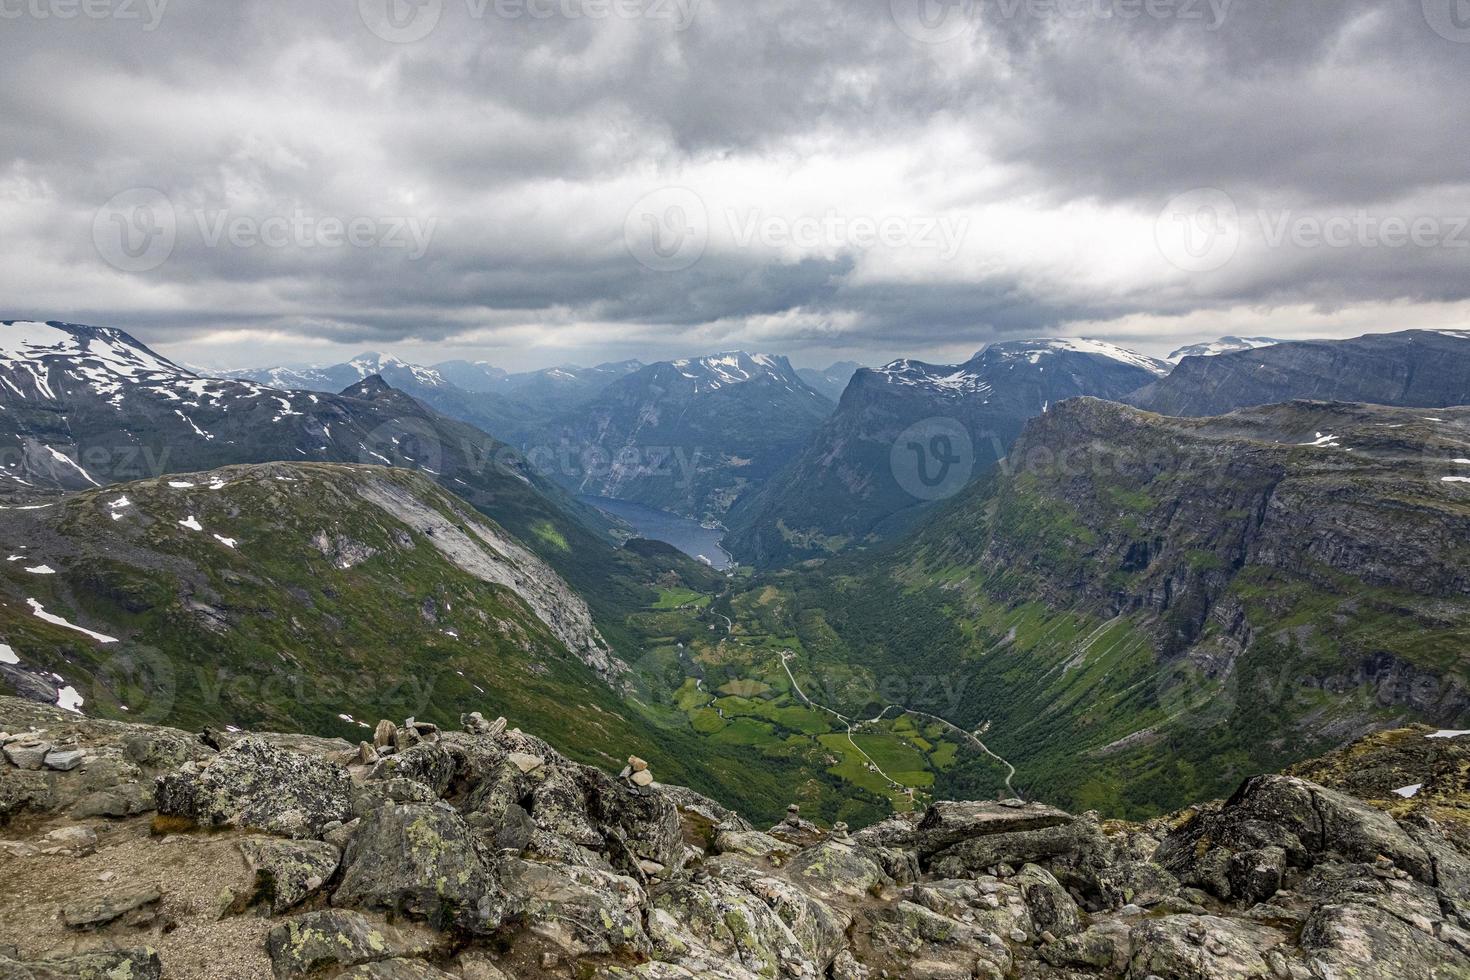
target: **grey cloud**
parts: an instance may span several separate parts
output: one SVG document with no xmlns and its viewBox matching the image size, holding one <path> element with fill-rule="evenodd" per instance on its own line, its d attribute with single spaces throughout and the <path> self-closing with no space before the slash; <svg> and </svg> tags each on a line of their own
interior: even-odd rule
<svg viewBox="0 0 1470 980">
<path fill-rule="evenodd" d="M 1463 211 L 1470 104 L 1450 88 L 1470 69 L 1470 44 L 1454 44 L 1430 30 L 1419 0 L 1234 0 L 1218 30 L 1180 19 L 1070 19 L 1027 13 L 1026 0 L 985 0 L 965 34 L 945 44 L 922 44 L 895 27 L 889 0 L 703 0 L 686 31 L 662 21 L 469 18 L 465 0 L 447 0 L 439 29 L 418 44 L 390 45 L 365 29 L 354 0 L 324 2 L 171 0 L 157 31 L 110 21 L 6 20 L 0 39 L 0 205 L 41 231 L 29 246 L 75 272 L 74 310 L 36 307 L 68 278 L 41 289 L 21 256 L 0 251 L 0 286 L 16 314 L 106 320 L 167 343 L 226 326 L 287 328 L 333 342 L 387 346 L 404 337 L 452 345 L 465 331 L 575 322 L 626 324 L 630 337 L 658 324 L 668 338 L 740 335 L 741 321 L 798 312 L 784 340 L 794 347 L 829 345 L 839 320 L 844 342 L 902 352 L 1063 329 L 1072 321 L 1265 303 L 1441 302 L 1467 298 L 1463 256 L 1448 250 L 1319 250 L 1242 259 L 1224 275 L 1169 287 L 1147 280 L 1110 288 L 1060 290 L 1024 269 L 987 269 L 958 284 L 948 275 L 873 278 L 852 251 L 794 262 L 759 250 L 713 250 L 688 271 L 656 274 L 638 266 L 619 241 L 629 185 L 682 181 L 685 168 L 796 163 L 811 152 L 876 154 L 926 143 L 937 128 L 974 141 L 994 163 L 988 192 L 1049 206 L 1125 207 L 1147 216 L 1178 190 L 1219 185 L 1245 208 L 1394 208 L 1403 198 Z M 191 213 L 229 206 L 238 214 L 398 217 L 436 223 L 431 248 L 417 262 L 392 249 L 209 248 L 187 228 Z M 186 216 L 171 260 L 149 274 L 116 277 L 100 264 L 90 236 L 92 214 L 117 191 L 137 185 L 164 189 Z M 951 189 L 930 199 L 969 206 L 972 159 L 938 144 L 919 181 Z M 871 208 L 881 209 L 898 188 L 873 186 Z M 609 353 L 640 353 L 609 335 Z"/>
</svg>

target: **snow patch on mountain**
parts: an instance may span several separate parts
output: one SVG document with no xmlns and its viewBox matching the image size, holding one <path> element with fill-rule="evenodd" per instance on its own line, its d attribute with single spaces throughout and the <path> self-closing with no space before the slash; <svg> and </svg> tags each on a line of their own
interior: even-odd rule
<svg viewBox="0 0 1470 980">
<path fill-rule="evenodd" d="M 1250 337 L 1226 336 L 1212 342 L 1194 344 L 1179 348 L 1168 356 L 1167 361 L 1176 364 L 1186 357 L 1197 356 L 1216 356 L 1222 354 L 1274 346 L 1285 341 L 1267 337 Z"/>
</svg>

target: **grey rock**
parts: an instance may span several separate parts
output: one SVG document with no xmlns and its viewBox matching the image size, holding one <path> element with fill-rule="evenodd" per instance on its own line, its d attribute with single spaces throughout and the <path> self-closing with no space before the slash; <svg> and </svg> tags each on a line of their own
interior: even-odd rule
<svg viewBox="0 0 1470 980">
<path fill-rule="evenodd" d="M 1382 854 L 1419 881 L 1433 882 L 1433 863 L 1424 848 L 1386 814 L 1344 794 L 1294 777 L 1262 776 L 1248 780 L 1219 809 L 1204 809 L 1163 840 L 1155 859 L 1186 884 L 1202 888 L 1223 899 L 1232 899 L 1238 884 L 1254 894 L 1239 896 L 1248 900 L 1272 884 L 1286 867 L 1307 868 L 1334 857 L 1370 862 Z M 1243 852 L 1260 852 L 1236 862 L 1234 855 Z"/>
<path fill-rule="evenodd" d="M 259 738 L 241 739 L 204 766 L 191 763 L 158 780 L 157 799 L 160 814 L 185 817 L 206 828 L 225 827 L 260 830 L 294 838 L 318 837 L 327 823 L 349 820 L 352 814 L 352 787 L 350 777 L 343 768 L 311 757 L 278 749 Z"/>
<path fill-rule="evenodd" d="M 1182 915 L 1147 920 L 1133 929 L 1132 938 L 1134 949 L 1129 976 L 1151 976 L 1187 978 L 1191 980 L 1252 980 L 1272 975 L 1266 957 L 1268 951 L 1285 943 L 1287 935 L 1274 929 L 1215 917 Z"/>
<path fill-rule="evenodd" d="M 893 883 L 881 866 L 867 854 L 853 847 L 836 842 L 826 842 L 802 851 L 791 861 L 789 867 L 792 880 L 809 893 L 826 900 L 844 898 L 860 901 L 870 897 L 876 890 Z"/>
<path fill-rule="evenodd" d="M 46 834 L 39 844 L 44 852 L 56 851 L 74 856 L 86 856 L 95 852 L 98 845 L 98 836 L 93 829 L 83 826 L 73 826 L 56 829 Z"/>
<path fill-rule="evenodd" d="M 383 781 L 399 778 L 412 779 L 428 787 L 436 798 L 447 790 L 457 771 L 457 763 L 454 757 L 447 749 L 436 743 L 423 742 L 398 754 L 383 760 L 376 765 L 369 778 L 374 781 Z"/>
<path fill-rule="evenodd" d="M 929 857 L 962 842 L 980 837 L 1042 830 L 1070 824 L 1074 818 L 1065 812 L 1049 806 L 1034 804 L 1018 807 L 988 802 L 937 802 L 928 808 L 913 834 L 912 846 L 923 857 Z"/>
<path fill-rule="evenodd" d="M 277 980 L 312 976 L 333 968 L 351 967 L 393 959 L 425 955 L 435 948 L 435 940 L 429 935 L 379 924 L 356 912 L 334 909 L 300 915 L 277 926 L 268 933 L 266 945 Z"/>
<path fill-rule="evenodd" d="M 443 929 L 452 926 L 474 932 L 486 933 L 499 926 L 503 911 L 494 875 L 479 852 L 466 823 L 455 811 L 434 805 L 385 805 L 364 817 L 348 845 L 342 861 L 343 875 L 333 899 L 335 905 L 392 911 L 427 921 Z"/>
<path fill-rule="evenodd" d="M 65 750 L 55 749 L 45 755 L 44 762 L 46 768 L 63 772 L 69 772 L 79 767 L 85 758 L 85 753 L 80 750 Z"/>
<path fill-rule="evenodd" d="M 394 745 L 396 741 L 397 729 L 396 724 L 389 720 L 382 720 L 376 725 L 373 742 L 374 747 L 379 750 Z"/>
<path fill-rule="evenodd" d="M 163 898 L 163 891 L 156 886 L 151 885 L 111 893 L 82 900 L 65 905 L 62 910 L 62 920 L 69 929 L 96 929 L 125 918 L 129 924 L 140 924 L 153 918 L 154 913 L 148 911 L 148 907 L 156 905 Z"/>
<path fill-rule="evenodd" d="M 335 874 L 339 861 L 339 849 L 329 843 L 314 841 L 295 841 L 264 838 L 248 838 L 239 842 L 238 846 L 254 879 L 254 891 L 242 900 L 244 907 L 265 901 L 273 914 L 279 915 L 295 907 L 320 890 Z"/>
<path fill-rule="evenodd" d="M 50 743 L 37 739 L 23 739 L 10 742 L 4 746 L 3 753 L 12 765 L 25 770 L 39 770 L 43 768 L 46 757 L 52 750 Z"/>
<path fill-rule="evenodd" d="M 163 972 L 160 956 L 149 947 L 122 950 L 91 952 L 57 958 L 25 962 L 16 957 L 0 953 L 0 977 L 4 980 L 161 980 Z"/>
<path fill-rule="evenodd" d="M 1070 936 L 1081 931 L 1083 927 L 1083 915 L 1077 904 L 1052 874 L 1034 865 L 1028 865 L 1010 882 L 1020 889 L 1036 930 L 1049 932 L 1058 937 Z"/>
<path fill-rule="evenodd" d="M 456 980 L 455 977 L 417 959 L 391 959 L 359 966 L 338 975 L 337 980 Z"/>
<path fill-rule="evenodd" d="M 652 948 L 643 927 L 644 892 L 636 880 L 604 871 L 573 866 L 511 859 L 502 865 L 502 882 L 512 907 L 533 933 L 551 943 L 567 956 L 606 955 L 646 957 Z"/>
</svg>

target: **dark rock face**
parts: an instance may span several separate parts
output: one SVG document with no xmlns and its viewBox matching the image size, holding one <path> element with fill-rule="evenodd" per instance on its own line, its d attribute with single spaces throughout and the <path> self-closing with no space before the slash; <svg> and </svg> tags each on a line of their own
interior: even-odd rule
<svg viewBox="0 0 1470 980">
<path fill-rule="evenodd" d="M 259 738 L 241 740 L 204 765 L 188 764 L 175 773 L 160 778 L 158 785 L 158 809 L 162 815 L 183 817 L 207 828 L 225 827 L 260 830 L 294 838 L 318 837 L 327 824 L 348 820 L 352 812 L 351 779 L 339 766 L 276 748 Z"/>
<path fill-rule="evenodd" d="M 1398 333 L 1369 335 L 1352 340 L 1285 342 L 1255 350 L 1229 352 L 1209 357 L 1186 357 L 1168 377 L 1147 386 L 1126 399 L 1133 405 L 1166 415 L 1204 417 L 1224 414 L 1242 408 L 1302 399 L 1430 408 L 1470 404 L 1470 336 L 1422 331 L 1407 331 Z"/>
</svg>

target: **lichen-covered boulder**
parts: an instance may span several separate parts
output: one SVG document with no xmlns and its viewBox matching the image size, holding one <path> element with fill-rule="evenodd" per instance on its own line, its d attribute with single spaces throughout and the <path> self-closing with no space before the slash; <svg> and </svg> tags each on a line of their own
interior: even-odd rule
<svg viewBox="0 0 1470 980">
<path fill-rule="evenodd" d="M 1019 888 L 1037 932 L 1050 932 L 1055 937 L 1070 936 L 1082 930 L 1084 917 L 1078 905 L 1052 874 L 1034 865 L 1027 865 L 1010 882 Z"/>
<path fill-rule="evenodd" d="M 1244 923 L 1211 916 L 1178 915 L 1144 921 L 1132 930 L 1133 953 L 1129 975 L 1169 977 L 1185 980 L 1253 980 L 1273 975 L 1266 955 L 1287 940 L 1285 933 L 1259 923 Z"/>
<path fill-rule="evenodd" d="M 356 967 L 338 975 L 336 980 L 457 980 L 454 976 L 438 969 L 421 960 L 413 959 L 393 959 L 371 963 Z"/>
<path fill-rule="evenodd" d="M 533 932 L 570 956 L 596 955 L 647 956 L 651 946 L 643 928 L 642 909 L 646 894 L 634 879 L 595 869 L 512 859 L 503 864 L 500 877 L 513 913 Z"/>
<path fill-rule="evenodd" d="M 327 824 L 352 818 L 352 786 L 350 776 L 340 767 L 319 759 L 277 748 L 258 738 L 243 738 L 204 764 L 192 761 L 157 780 L 157 803 L 160 814 L 185 818 L 203 827 L 257 830 L 297 839 L 319 837 Z"/>
<path fill-rule="evenodd" d="M 1387 814 L 1351 797 L 1296 777 L 1262 776 L 1247 780 L 1227 802 L 1217 808 L 1204 808 L 1168 835 L 1156 853 L 1156 860 L 1185 884 L 1203 888 L 1223 899 L 1259 900 L 1287 867 L 1310 868 L 1321 861 L 1337 858 L 1368 863 L 1383 855 L 1419 881 L 1434 882 L 1433 863 L 1425 849 Z M 1242 852 L 1250 856 L 1234 860 Z"/>
<path fill-rule="evenodd" d="M 1056 808 L 1035 803 L 951 802 L 935 802 L 928 808 L 912 834 L 911 843 L 900 840 L 888 842 L 888 846 L 909 846 L 926 860 L 937 854 L 966 841 L 999 835 L 1022 834 L 1069 825 L 1074 819 L 1070 814 Z"/>
<path fill-rule="evenodd" d="M 708 865 L 723 881 L 736 886 L 765 903 L 789 929 L 809 959 L 815 963 L 819 973 L 826 970 L 847 947 L 846 932 L 852 921 L 851 913 L 836 903 L 830 904 L 813 895 L 811 891 L 785 878 L 765 873 L 744 863 L 743 859 L 722 855 Z"/>
<path fill-rule="evenodd" d="M 51 959 L 23 962 L 0 953 L 0 977 L 4 980 L 159 980 L 163 975 L 161 960 L 152 948 L 136 948 L 124 950 L 91 952 Z"/>
<path fill-rule="evenodd" d="M 387 781 L 402 778 L 411 779 L 429 788 L 435 798 L 440 797 L 447 791 L 457 772 L 457 760 L 445 745 L 425 742 L 414 746 L 401 753 L 382 760 L 373 769 L 369 777 L 370 781 Z"/>
<path fill-rule="evenodd" d="M 503 910 L 497 883 L 462 817 L 447 805 L 385 805 L 365 816 L 349 841 L 343 859 L 343 876 L 332 900 L 336 906 L 393 911 L 443 927 L 453 926 L 472 932 L 490 932 L 500 924 Z"/>
<path fill-rule="evenodd" d="M 828 900 L 843 898 L 860 901 L 893 882 L 876 860 L 863 850 L 841 842 L 829 841 L 800 852 L 789 864 L 790 878 L 801 887 L 820 898 Z"/>
<path fill-rule="evenodd" d="M 319 841 L 298 841 L 253 837 L 239 841 L 238 847 L 253 877 L 253 890 L 236 904 L 241 908 L 260 903 L 266 903 L 273 914 L 279 915 L 295 907 L 320 890 L 334 875 L 339 863 L 340 853 L 334 845 Z"/>
<path fill-rule="evenodd" d="M 493 737 L 450 734 L 440 743 L 463 752 L 462 770 L 468 791 L 462 805 L 464 812 L 490 828 L 502 826 L 512 806 L 526 812 L 535 828 L 526 847 L 530 855 L 564 863 L 607 868 L 642 880 L 641 860 L 672 868 L 682 865 L 685 846 L 678 808 L 658 790 L 634 788 L 612 778 L 602 771 L 567 760 L 542 741 L 515 731 Z M 540 758 L 542 764 L 526 769 L 514 762 L 516 756 Z"/>
<path fill-rule="evenodd" d="M 854 951 L 859 962 L 874 972 L 887 970 L 887 975 L 945 980 L 972 977 L 1000 980 L 1009 973 L 1013 962 L 1009 951 L 999 938 L 969 924 L 946 917 L 914 902 L 901 901 L 896 904 L 865 910 L 859 915 L 853 929 Z"/>
<path fill-rule="evenodd" d="M 1106 975 L 1121 976 L 1127 968 L 1131 953 L 1131 927 L 1125 923 L 1114 921 L 1095 925 L 1079 933 L 1059 938 L 1042 946 L 1039 952 L 1044 962 L 1059 968 L 1106 971 Z"/>
<path fill-rule="evenodd" d="M 274 927 L 268 935 L 266 945 L 277 980 L 290 980 L 322 974 L 328 970 L 400 958 L 408 958 L 426 955 L 436 947 L 436 939 L 429 933 L 392 927 L 374 921 L 356 912 L 334 909 L 304 914 Z"/>
<path fill-rule="evenodd" d="M 702 882 L 682 880 L 665 885 L 654 893 L 647 927 L 657 959 L 683 966 L 696 974 L 729 961 L 758 976 L 769 978 L 815 976 L 816 966 L 785 922 L 762 900 L 734 884 L 715 879 Z"/>
<path fill-rule="evenodd" d="M 1456 904 L 1445 902 L 1435 889 L 1395 874 L 1385 876 L 1380 865 L 1326 864 L 1315 869 L 1299 887 L 1311 903 L 1300 940 L 1305 955 L 1336 975 L 1372 980 L 1394 976 L 1440 980 L 1470 976 L 1470 933 L 1463 928 Z"/>
</svg>

